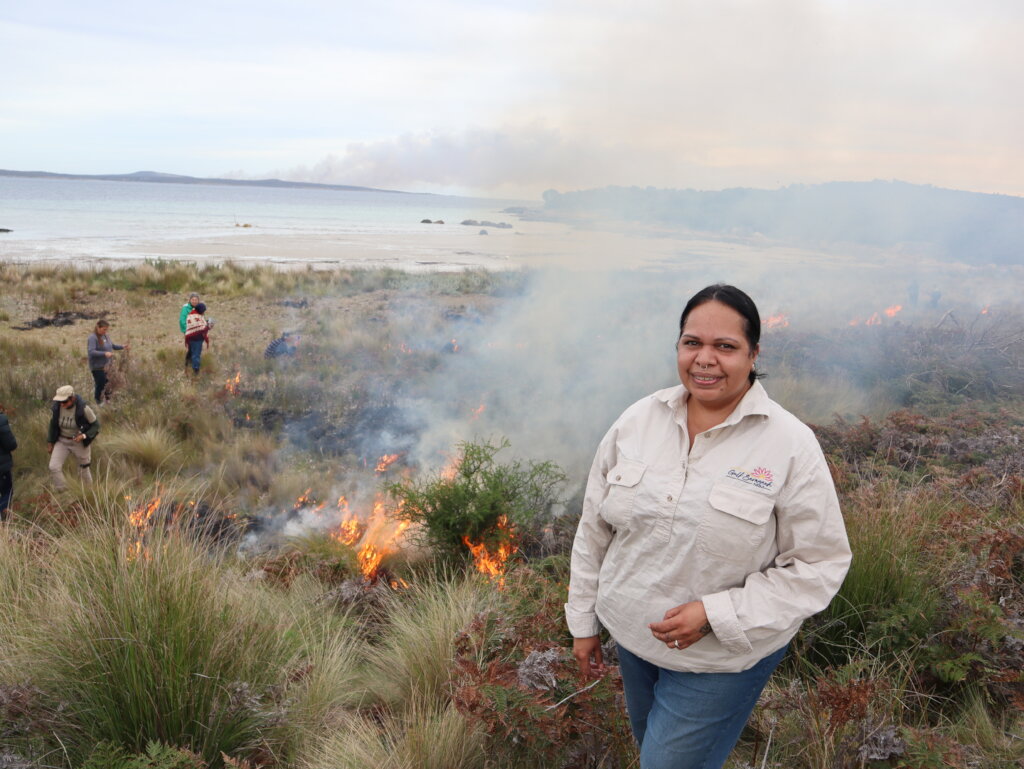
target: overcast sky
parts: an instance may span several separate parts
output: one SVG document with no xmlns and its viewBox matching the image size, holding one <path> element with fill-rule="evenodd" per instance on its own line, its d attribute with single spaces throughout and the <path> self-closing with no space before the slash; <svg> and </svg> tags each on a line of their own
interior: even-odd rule
<svg viewBox="0 0 1024 769">
<path fill-rule="evenodd" d="M 172 2 L 105 0 L 0 1 L 0 169 L 116 174 L 146 169 L 198 176 L 266 176 L 392 188 L 537 198 L 545 188 L 567 190 L 612 184 L 707 189 L 845 180 L 894 179 L 960 189 L 1024 195 L 1024 4 L 1018 0 L 632 0 L 373 0 L 176 0 Z"/>
</svg>

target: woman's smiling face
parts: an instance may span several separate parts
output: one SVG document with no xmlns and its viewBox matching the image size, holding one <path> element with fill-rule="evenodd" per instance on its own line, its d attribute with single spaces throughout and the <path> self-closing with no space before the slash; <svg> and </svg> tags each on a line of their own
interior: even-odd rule
<svg viewBox="0 0 1024 769">
<path fill-rule="evenodd" d="M 677 361 L 680 380 L 695 401 L 704 407 L 715 410 L 732 409 L 751 386 L 749 377 L 759 350 L 751 347 L 747 337 L 744 317 L 730 307 L 718 301 L 711 300 L 693 309 L 687 317 L 677 347 Z"/>
</svg>

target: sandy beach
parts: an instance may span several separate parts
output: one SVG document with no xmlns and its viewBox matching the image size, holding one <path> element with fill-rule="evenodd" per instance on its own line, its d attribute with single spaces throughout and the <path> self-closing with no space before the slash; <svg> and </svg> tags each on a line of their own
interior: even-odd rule
<svg viewBox="0 0 1024 769">
<path fill-rule="evenodd" d="M 344 269 L 389 267 L 411 271 L 497 270 L 543 268 L 602 270 L 631 269 L 675 269 L 716 265 L 724 269 L 769 261 L 775 265 L 819 263 L 823 265 L 850 264 L 864 259 L 769 243 L 755 238 L 718 239 L 702 235 L 646 229 L 621 230 L 608 227 L 582 228 L 559 222 L 520 221 L 510 230 L 446 224 L 429 233 L 294 233 L 262 232 L 258 226 L 226 230 L 223 235 L 156 239 L 123 239 L 100 247 L 88 241 L 42 241 L 0 240 L 0 259 L 16 263 L 69 263 L 78 266 L 126 266 L 148 259 L 179 260 L 200 263 L 270 264 L 282 268 Z"/>
</svg>

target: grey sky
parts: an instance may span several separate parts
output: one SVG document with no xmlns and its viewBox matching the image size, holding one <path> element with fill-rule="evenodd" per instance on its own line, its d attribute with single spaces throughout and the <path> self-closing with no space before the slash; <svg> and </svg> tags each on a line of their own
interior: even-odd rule
<svg viewBox="0 0 1024 769">
<path fill-rule="evenodd" d="M 713 189 L 741 185 L 772 187 L 797 182 L 891 178 L 972 190 L 1024 195 L 1024 68 L 1018 40 L 1024 39 L 1024 5 L 998 0 L 941 0 L 931 3 L 816 0 L 736 0 L 488 2 L 457 0 L 364 3 L 311 0 L 292 2 L 55 2 L 32 4 L 4 0 L 0 6 L 0 168 L 91 173 L 156 170 L 195 175 L 277 176 L 396 188 L 535 197 L 543 190 L 619 184 Z"/>
</svg>

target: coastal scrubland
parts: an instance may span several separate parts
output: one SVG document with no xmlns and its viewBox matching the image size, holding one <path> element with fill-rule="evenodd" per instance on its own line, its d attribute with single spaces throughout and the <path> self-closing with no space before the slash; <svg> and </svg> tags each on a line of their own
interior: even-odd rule
<svg viewBox="0 0 1024 769">
<path fill-rule="evenodd" d="M 577 678 L 561 613 L 583 478 L 532 449 L 466 430 L 440 454 L 421 445 L 428 421 L 401 404 L 445 404 L 445 420 L 471 423 L 483 407 L 455 390 L 428 401 L 427 376 L 467 350 L 453 330 L 486 326 L 530 290 L 521 273 L 279 270 L 156 262 L 131 268 L 87 271 L 8 265 L 1 267 L 0 396 L 16 435 L 14 504 L 0 531 L 0 766 L 65 768 L 346 767 L 636 767 L 615 672 L 592 685 Z M 1024 765 L 1024 328 L 1017 308 L 1004 307 L 998 322 L 979 325 L 944 317 L 939 323 L 773 332 L 769 392 L 813 423 L 833 471 L 855 554 L 852 570 L 831 608 L 807 622 L 757 708 L 728 768 L 820 769 L 865 767 L 995 769 Z M 112 319 L 111 339 L 132 348 L 115 359 L 111 402 L 98 410 L 103 427 L 94 447 L 94 484 L 58 492 L 49 485 L 44 437 L 53 390 L 69 382 L 92 401 L 84 339 L 99 316 Z M 185 369 L 176 312 L 192 289 L 203 295 L 216 322 L 198 378 Z M 275 335 L 296 328 L 303 336 L 293 357 L 266 360 L 262 349 Z"/>
</svg>

